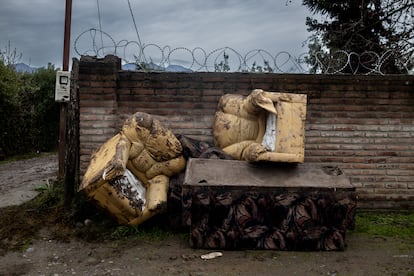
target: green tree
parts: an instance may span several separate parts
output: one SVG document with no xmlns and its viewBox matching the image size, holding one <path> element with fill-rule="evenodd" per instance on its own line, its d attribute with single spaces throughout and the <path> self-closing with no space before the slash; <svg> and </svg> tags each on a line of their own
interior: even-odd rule
<svg viewBox="0 0 414 276">
<path fill-rule="evenodd" d="M 16 50 L 11 51 L 10 44 L 4 51 L 0 50 L 0 147 L 7 156 L 38 151 L 45 151 L 56 150 L 58 143 L 59 119 L 59 105 L 54 101 L 54 97 L 56 70 L 51 63 L 45 68 L 39 68 L 33 73 L 17 73 L 14 67 L 16 60 Z"/>
<path fill-rule="evenodd" d="M 348 67 L 344 68 L 343 72 L 354 72 L 358 67 L 359 73 L 364 73 L 374 66 L 373 62 L 377 61 L 372 54 L 367 54 L 368 50 L 381 55 L 392 49 L 393 55 L 382 60 L 386 61 L 381 65 L 381 71 L 387 73 L 399 73 L 413 66 L 411 59 L 414 53 L 414 2 L 410 0 L 353 0 L 339 1 L 317 0 L 303 0 L 303 4 L 315 14 L 326 18 L 320 20 L 308 17 L 306 23 L 309 31 L 313 32 L 310 45 L 310 54 L 313 58 L 317 57 L 315 50 L 319 51 L 319 59 L 323 60 L 338 51 L 343 50 L 349 53 L 356 53 L 350 56 Z M 337 62 L 336 66 L 341 66 L 341 62 Z M 358 66 L 361 64 L 367 66 Z"/>
<path fill-rule="evenodd" d="M 25 128 L 30 128 L 30 140 L 29 145 L 35 149 L 41 151 L 46 151 L 56 149 L 58 144 L 59 118 L 59 106 L 55 101 L 54 97 L 55 89 L 56 70 L 53 65 L 49 63 L 47 68 L 39 68 L 33 74 L 24 74 L 24 89 L 22 89 L 20 94 L 22 115 L 24 118 Z"/>
<path fill-rule="evenodd" d="M 0 59 L 0 147 L 5 153 L 7 155 L 16 151 L 16 138 L 19 134 L 16 125 L 20 125 L 19 99 L 18 94 L 21 83 L 18 75 L 15 71 L 13 67 L 6 65 L 2 59 Z"/>
</svg>

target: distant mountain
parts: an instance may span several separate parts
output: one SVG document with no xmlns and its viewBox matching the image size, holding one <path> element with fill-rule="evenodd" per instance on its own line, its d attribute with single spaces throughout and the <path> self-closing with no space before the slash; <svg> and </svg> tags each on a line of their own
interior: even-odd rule
<svg viewBox="0 0 414 276">
<path fill-rule="evenodd" d="M 122 70 L 129 71 L 135 71 L 136 69 L 136 64 L 134 63 L 126 63 L 128 64 L 123 64 L 122 66 Z"/>
<path fill-rule="evenodd" d="M 192 72 L 194 71 L 190 69 L 182 66 L 180 65 L 169 65 L 165 70 L 165 71 L 172 72 Z"/>
<path fill-rule="evenodd" d="M 170 65 L 167 67 L 162 67 L 154 63 L 150 63 L 146 66 L 152 70 L 156 71 L 177 72 L 193 72 L 192 70 L 187 68 L 180 65 Z M 26 73 L 33 73 L 35 72 L 39 69 L 35 67 L 32 67 L 24 63 L 18 63 L 14 65 L 15 69 L 17 72 Z M 122 70 L 131 71 L 135 71 L 136 69 L 136 65 L 137 64 L 133 63 L 122 64 Z"/>
<path fill-rule="evenodd" d="M 15 69 L 17 72 L 26 73 L 33 73 L 37 71 L 38 69 L 39 68 L 32 67 L 24 63 L 18 63 L 14 65 Z"/>
<path fill-rule="evenodd" d="M 147 66 L 149 69 L 157 71 L 176 72 L 193 72 L 192 70 L 184 67 L 180 65 L 170 65 L 167 67 L 162 67 L 154 63 L 149 63 Z M 135 71 L 136 69 L 136 65 L 137 64 L 133 63 L 122 64 L 122 70 L 131 71 Z"/>
</svg>

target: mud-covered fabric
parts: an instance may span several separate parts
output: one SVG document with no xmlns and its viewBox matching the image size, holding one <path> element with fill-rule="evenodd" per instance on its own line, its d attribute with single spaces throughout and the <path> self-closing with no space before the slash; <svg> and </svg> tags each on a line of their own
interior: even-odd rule
<svg viewBox="0 0 414 276">
<path fill-rule="evenodd" d="M 356 196 L 355 191 L 311 190 L 299 189 L 295 191 L 280 188 L 270 191 L 256 191 L 236 190 L 223 187 L 191 187 L 185 186 L 183 190 L 182 202 L 184 224 L 190 226 L 190 245 L 195 248 L 224 249 L 241 249 L 245 248 L 256 249 L 295 250 L 343 250 L 345 246 L 345 233 L 347 229 L 353 229 L 355 224 Z"/>
<path fill-rule="evenodd" d="M 184 182 L 185 172 L 183 171 L 171 177 L 169 182 L 168 205 L 168 218 L 170 226 L 174 229 L 179 230 L 184 230 L 188 228 L 188 226 L 182 223 L 182 185 Z M 178 134 L 177 137 L 182 145 L 183 149 L 183 154 L 186 159 L 187 160 L 191 158 L 220 159 L 232 160 L 233 158 L 222 150 L 218 148 L 212 146 L 212 143 L 205 142 L 182 135 Z"/>
</svg>

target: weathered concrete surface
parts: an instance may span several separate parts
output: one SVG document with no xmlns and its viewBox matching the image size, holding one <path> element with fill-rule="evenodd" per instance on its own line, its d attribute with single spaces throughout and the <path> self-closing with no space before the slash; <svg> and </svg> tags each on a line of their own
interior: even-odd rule
<svg viewBox="0 0 414 276">
<path fill-rule="evenodd" d="M 323 167 L 319 165 L 306 163 L 302 164 L 268 163 L 251 163 L 243 161 L 214 159 L 191 159 L 187 164 L 185 180 L 185 185 L 218 186 L 263 187 L 309 188 L 320 188 L 353 190 L 354 188 L 349 179 L 338 167 Z"/>
</svg>

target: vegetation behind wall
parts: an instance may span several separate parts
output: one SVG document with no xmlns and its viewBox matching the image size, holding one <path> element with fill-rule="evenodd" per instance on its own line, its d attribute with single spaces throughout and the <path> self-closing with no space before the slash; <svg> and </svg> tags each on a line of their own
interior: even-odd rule
<svg viewBox="0 0 414 276">
<path fill-rule="evenodd" d="M 47 68 L 39 68 L 33 73 L 18 73 L 11 64 L 5 64 L 0 58 L 0 148 L 5 156 L 10 156 L 31 153 L 41 151 L 51 151 L 56 150 L 58 143 L 59 117 L 59 105 L 54 101 L 56 69 L 50 63 Z"/>
</svg>

